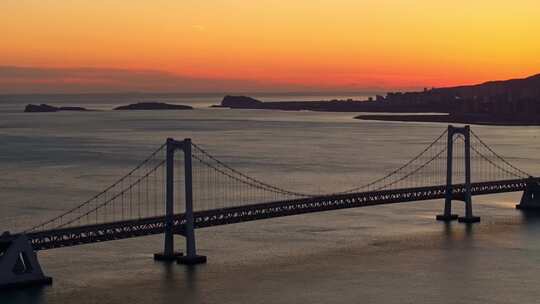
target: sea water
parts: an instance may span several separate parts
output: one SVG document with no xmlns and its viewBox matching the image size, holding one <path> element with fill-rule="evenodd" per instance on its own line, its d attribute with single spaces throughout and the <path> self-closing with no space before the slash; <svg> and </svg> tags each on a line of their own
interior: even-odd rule
<svg viewBox="0 0 540 304">
<path fill-rule="evenodd" d="M 482 222 L 471 226 L 455 223 L 446 225 L 433 219 L 444 207 L 441 200 L 342 210 L 273 219 L 197 230 L 198 251 L 208 257 L 208 264 L 192 267 L 154 262 L 152 254 L 163 249 L 163 236 L 159 235 L 38 252 L 45 273 L 54 278 L 53 286 L 0 292 L 0 303 L 353 303 L 537 303 L 540 293 L 535 284 L 540 277 L 540 218 L 514 210 L 521 193 L 473 197 L 474 213 L 482 218 Z M 112 107 L 141 100 L 137 96 L 122 99 L 89 97 L 78 99 L 55 96 L 4 98 L 0 100 L 0 230 L 20 231 L 76 205 L 100 191 L 124 174 L 169 137 L 180 139 L 188 138 L 241 171 L 272 184 L 304 192 L 331 192 L 363 184 L 392 170 L 416 155 L 446 128 L 446 124 L 362 121 L 353 119 L 356 113 L 293 112 L 261 110 L 233 110 L 207 107 L 220 101 L 218 96 L 180 97 L 156 100 L 194 105 L 194 111 L 110 111 Z M 474 131 L 517 166 L 533 174 L 540 174 L 540 127 L 471 126 Z M 101 110 L 96 112 L 22 113 L 24 105 L 29 102 L 84 106 Z M 463 214 L 463 203 L 455 202 L 456 212 Z M 182 248 L 185 241 L 178 236 L 176 246 Z M 290 98 L 296 100 L 309 100 L 310 96 Z"/>
</svg>

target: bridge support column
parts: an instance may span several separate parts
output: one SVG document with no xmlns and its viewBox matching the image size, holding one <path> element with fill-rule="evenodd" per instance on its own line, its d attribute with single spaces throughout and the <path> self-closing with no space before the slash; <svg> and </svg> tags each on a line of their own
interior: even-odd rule
<svg viewBox="0 0 540 304">
<path fill-rule="evenodd" d="M 166 154 L 166 204 L 165 227 L 164 252 L 154 254 L 154 259 L 161 261 L 173 261 L 182 256 L 182 252 L 174 252 L 174 235 L 173 231 L 174 211 L 174 154 L 177 147 L 173 139 L 169 138 L 167 139 Z"/>
<path fill-rule="evenodd" d="M 34 285 L 47 285 L 52 284 L 52 278 L 44 275 L 37 258 L 37 255 L 33 249 L 26 235 L 12 236 L 5 232 L 0 238 L 0 289 Z"/>
<path fill-rule="evenodd" d="M 178 257 L 177 261 L 181 264 L 191 265 L 205 263 L 207 260 L 206 256 L 197 255 L 196 250 L 195 230 L 194 223 L 193 204 L 192 181 L 192 164 L 191 139 L 184 139 L 184 156 L 185 178 L 185 227 L 186 249 L 186 255 L 184 256 Z"/>
<path fill-rule="evenodd" d="M 436 216 L 436 220 L 441 221 L 449 222 L 458 219 L 458 215 L 451 212 L 452 202 L 452 193 L 453 189 L 452 185 L 453 163 L 453 146 L 454 128 L 449 125 L 447 135 L 447 172 L 446 181 L 445 198 L 444 213 Z"/>
<path fill-rule="evenodd" d="M 516 209 L 523 210 L 529 210 L 540 211 L 540 185 L 538 180 L 532 177 L 531 177 L 527 183 L 526 189 L 524 191 L 520 203 L 516 205 Z"/>
<path fill-rule="evenodd" d="M 458 221 L 462 223 L 473 223 L 480 222 L 480 217 L 473 216 L 472 207 L 471 182 L 471 171 L 470 148 L 470 126 L 465 126 L 462 131 L 461 131 L 465 138 L 465 190 L 466 188 L 465 197 L 465 217 L 459 217 Z"/>
</svg>

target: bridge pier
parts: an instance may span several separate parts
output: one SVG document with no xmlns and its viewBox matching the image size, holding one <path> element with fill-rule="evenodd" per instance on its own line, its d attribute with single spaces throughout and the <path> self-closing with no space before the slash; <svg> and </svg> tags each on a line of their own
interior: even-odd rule
<svg viewBox="0 0 540 304">
<path fill-rule="evenodd" d="M 524 191 L 520 203 L 515 206 L 517 210 L 531 210 L 540 211 L 540 185 L 537 179 L 531 177 L 527 183 L 526 189 Z"/>
<path fill-rule="evenodd" d="M 446 222 L 450 222 L 456 220 L 458 220 L 458 215 L 456 214 L 452 214 L 451 209 L 452 200 L 452 196 L 451 192 L 452 190 L 450 187 L 450 190 L 446 190 L 447 195 L 445 198 L 445 204 L 443 214 L 436 215 L 436 220 Z"/>
<path fill-rule="evenodd" d="M 465 202 L 465 216 L 461 217 L 458 217 L 458 222 L 463 223 L 475 223 L 480 222 L 480 217 L 478 216 L 474 216 L 472 210 L 472 203 L 470 197 Z"/>
<path fill-rule="evenodd" d="M 38 261 L 36 252 L 33 249 L 26 235 L 11 236 L 7 231 L 0 238 L 0 289 L 27 286 L 48 285 L 52 284 L 52 278 L 45 276 Z"/>
<path fill-rule="evenodd" d="M 457 214 L 453 214 L 447 213 L 449 214 L 442 214 L 436 215 L 436 220 L 440 221 L 449 222 L 453 221 L 458 219 L 459 216 Z"/>
</svg>

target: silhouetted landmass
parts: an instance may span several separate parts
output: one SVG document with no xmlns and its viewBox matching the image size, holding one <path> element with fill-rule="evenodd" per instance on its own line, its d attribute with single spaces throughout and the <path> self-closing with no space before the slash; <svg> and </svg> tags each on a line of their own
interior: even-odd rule
<svg viewBox="0 0 540 304">
<path fill-rule="evenodd" d="M 513 126 L 536 125 L 540 125 L 540 118 L 528 116 L 515 116 L 511 115 L 506 117 L 501 117 L 485 114 L 411 114 L 401 115 L 391 114 L 387 115 L 381 114 L 367 114 L 365 115 L 359 115 L 355 117 L 356 119 L 367 120 L 389 121 L 410 122 L 429 122 L 452 123 L 468 124 L 487 125 L 500 125 Z"/>
<path fill-rule="evenodd" d="M 45 104 L 36 105 L 32 104 L 28 104 L 25 108 L 24 112 L 29 112 L 33 113 L 42 112 L 49 112 L 70 111 L 91 111 L 87 109 L 82 107 L 74 107 L 70 106 L 64 107 L 58 107 Z"/>
<path fill-rule="evenodd" d="M 540 114 L 540 74 L 526 78 L 501 81 L 493 81 L 475 85 L 441 88 L 426 89 L 418 92 L 390 92 L 383 96 L 377 95 L 375 99 L 361 100 L 300 101 L 262 102 L 253 98 L 242 96 L 226 96 L 221 103 L 220 107 L 252 109 L 294 110 L 328 111 L 341 112 L 378 112 L 401 113 L 446 113 L 446 116 L 433 115 L 411 116 L 376 116 L 380 119 L 388 120 L 427 121 L 459 122 L 513 125 L 517 124 L 526 125 L 538 124 L 538 118 Z"/>
<path fill-rule="evenodd" d="M 194 107 L 183 105 L 179 105 L 171 104 L 156 102 L 139 102 L 141 103 L 129 104 L 131 105 L 120 106 L 113 109 L 116 110 L 192 110 L 193 108 Z"/>
<path fill-rule="evenodd" d="M 381 115 L 359 115 L 358 119 L 372 119 L 394 121 L 452 122 L 459 123 L 503 125 L 540 125 L 540 74 L 526 78 L 503 81 L 493 81 L 477 85 L 425 90 L 421 92 L 399 93 L 389 93 L 383 101 L 391 105 L 403 105 L 424 106 L 428 108 L 427 112 L 439 112 L 449 114 L 444 116 L 436 115 L 413 115 L 409 116 Z"/>
<path fill-rule="evenodd" d="M 245 96 L 232 96 L 228 95 L 223 98 L 223 99 L 220 106 L 224 107 L 235 108 L 250 108 L 254 107 L 256 108 L 262 106 L 262 102 L 253 98 Z"/>
<path fill-rule="evenodd" d="M 387 112 L 387 107 L 374 101 L 361 101 L 349 99 L 345 100 L 315 101 L 289 101 L 263 102 L 253 98 L 244 96 L 234 96 L 226 95 L 223 99 L 220 105 L 214 106 L 215 107 L 221 107 L 237 109 L 262 109 L 277 110 L 298 111 L 302 110 L 319 111 L 350 112 L 372 111 Z M 395 112 L 418 112 L 411 109 L 401 108 L 394 111 Z"/>
<path fill-rule="evenodd" d="M 427 108 L 429 112 L 440 112 L 454 114 L 485 114 L 499 116 L 517 115 L 522 118 L 528 116 L 540 114 L 540 74 L 522 79 L 516 79 L 504 81 L 492 81 L 477 85 L 463 86 L 434 89 L 425 89 L 421 92 L 395 93 L 389 93 L 382 101 L 392 106 L 401 105 L 406 105 L 423 107 Z"/>
</svg>

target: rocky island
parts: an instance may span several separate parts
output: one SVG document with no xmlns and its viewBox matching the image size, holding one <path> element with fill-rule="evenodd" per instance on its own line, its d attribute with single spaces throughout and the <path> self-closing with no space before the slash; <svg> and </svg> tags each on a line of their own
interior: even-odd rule
<svg viewBox="0 0 540 304">
<path fill-rule="evenodd" d="M 223 99 L 220 105 L 214 105 L 213 107 L 237 108 L 262 108 L 264 107 L 263 102 L 260 101 L 256 99 L 246 96 L 236 96 L 226 95 Z"/>
<path fill-rule="evenodd" d="M 93 111 L 82 107 L 75 107 L 71 106 L 59 107 L 53 106 L 46 104 L 35 105 L 33 104 L 28 104 L 25 108 L 24 112 L 32 113 L 47 112 L 71 111 Z"/>
<path fill-rule="evenodd" d="M 155 102 L 141 102 L 139 103 L 131 104 L 114 108 L 114 110 L 192 110 L 193 108 L 194 107 L 183 105 L 169 104 L 165 103 Z"/>
</svg>

